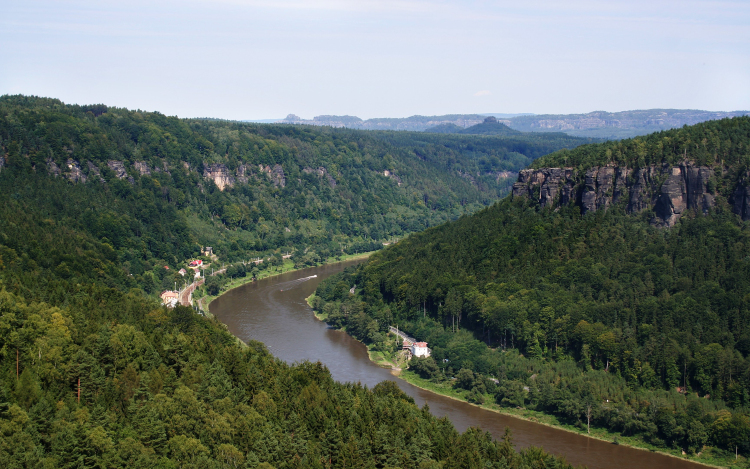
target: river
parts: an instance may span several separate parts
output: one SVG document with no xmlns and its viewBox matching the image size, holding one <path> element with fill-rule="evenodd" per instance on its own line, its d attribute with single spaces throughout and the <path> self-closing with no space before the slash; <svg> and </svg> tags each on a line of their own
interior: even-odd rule
<svg viewBox="0 0 750 469">
<path fill-rule="evenodd" d="M 415 387 L 371 362 L 364 345 L 343 332 L 331 329 L 315 318 L 305 299 L 312 294 L 321 280 L 360 261 L 355 260 L 292 272 L 250 283 L 225 293 L 210 304 L 210 311 L 219 320 L 228 326 L 230 332 L 244 341 L 256 340 L 264 343 L 272 354 L 290 363 L 306 360 L 319 361 L 327 366 L 336 381 L 360 382 L 371 388 L 383 380 L 392 380 L 421 407 L 426 403 L 435 416 L 447 416 L 461 433 L 471 426 L 479 427 L 500 439 L 506 426 L 511 427 L 516 447 L 540 446 L 553 454 L 565 456 L 569 462 L 595 469 L 644 468 L 667 469 L 694 469 L 705 466 L 664 455 L 613 444 L 486 410 Z"/>
</svg>

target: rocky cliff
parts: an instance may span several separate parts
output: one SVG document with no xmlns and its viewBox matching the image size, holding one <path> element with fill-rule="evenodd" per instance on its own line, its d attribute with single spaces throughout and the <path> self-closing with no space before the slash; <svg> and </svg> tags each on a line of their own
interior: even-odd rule
<svg viewBox="0 0 750 469">
<path fill-rule="evenodd" d="M 622 203 L 628 213 L 635 213 L 650 209 L 653 213 L 651 223 L 658 226 L 671 227 L 676 223 L 686 210 L 694 210 L 703 214 L 716 205 L 715 183 L 716 169 L 705 166 L 697 166 L 687 161 L 677 165 L 650 166 L 636 169 L 611 165 L 591 168 L 584 172 L 569 168 L 547 168 L 523 170 L 519 173 L 518 180 L 513 187 L 513 197 L 524 197 L 537 201 L 541 206 L 550 207 L 572 204 L 578 205 L 583 213 L 605 210 L 612 205 Z M 745 220 L 750 219 L 750 172 L 735 183 L 735 188 L 729 201 L 734 211 Z"/>
</svg>

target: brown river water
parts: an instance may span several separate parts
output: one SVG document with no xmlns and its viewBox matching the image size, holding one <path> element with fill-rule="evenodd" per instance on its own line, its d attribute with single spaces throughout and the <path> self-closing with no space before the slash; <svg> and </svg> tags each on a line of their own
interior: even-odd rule
<svg viewBox="0 0 750 469">
<path fill-rule="evenodd" d="M 622 468 L 690 469 L 706 467 L 684 460 L 589 438 L 580 435 L 489 411 L 415 387 L 371 362 L 365 346 L 343 332 L 331 329 L 315 318 L 305 299 L 312 294 L 321 280 L 360 261 L 348 261 L 284 274 L 244 285 L 228 292 L 210 303 L 210 311 L 219 320 L 228 326 L 230 332 L 244 341 L 256 340 L 264 343 L 272 354 L 289 363 L 304 361 L 319 361 L 328 367 L 334 379 L 338 381 L 360 382 L 370 388 L 384 380 L 392 380 L 421 407 L 427 402 L 432 413 L 438 417 L 447 416 L 461 433 L 471 426 L 479 427 L 500 439 L 506 427 L 510 427 L 517 447 L 539 446 L 554 454 L 565 456 L 570 463 L 595 468 L 617 469 Z"/>
</svg>

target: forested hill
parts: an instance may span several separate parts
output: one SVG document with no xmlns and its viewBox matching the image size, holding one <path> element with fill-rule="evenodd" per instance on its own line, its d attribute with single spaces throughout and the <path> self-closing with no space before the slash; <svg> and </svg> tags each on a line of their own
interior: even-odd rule
<svg viewBox="0 0 750 469">
<path fill-rule="evenodd" d="M 60 213 L 68 213 L 67 223 L 74 223 L 114 248 L 129 274 L 140 275 L 153 259 L 144 258 L 143 243 L 160 260 L 173 265 L 208 244 L 226 260 L 242 259 L 276 250 L 305 253 L 309 262 L 326 258 L 346 246 L 347 251 L 366 249 L 390 239 L 453 219 L 492 203 L 508 191 L 516 172 L 538 157 L 559 149 L 577 146 L 588 140 L 559 135 L 542 137 L 536 134 L 505 137 L 445 136 L 406 132 L 374 132 L 306 126 L 264 125 L 208 120 L 185 120 L 154 113 L 106 107 L 66 105 L 53 99 L 18 96 L 0 97 L 0 168 L 0 177 L 22 192 L 30 185 L 42 185 L 49 193 L 47 199 L 32 202 L 35 192 L 24 194 L 23 202 L 33 206 L 49 206 L 47 218 L 58 221 Z M 75 207 L 64 206 L 69 199 L 85 198 Z M 67 185 L 51 179 L 70 181 Z"/>
<path fill-rule="evenodd" d="M 289 196 L 297 178 L 306 181 L 311 203 L 340 202 L 325 212 L 340 234 L 346 214 L 332 212 L 355 200 L 354 185 L 338 184 L 351 192 L 322 192 L 328 178 L 293 170 L 291 146 L 304 141 L 234 124 L 178 120 L 160 115 L 105 108 L 65 106 L 54 100 L 8 97 L 0 99 L 0 133 L 3 152 L 0 173 L 0 467 L 11 468 L 253 468 L 452 467 L 527 467 L 568 468 L 567 464 L 536 449 L 515 453 L 510 438 L 497 442 L 475 428 L 459 436 L 448 420 L 435 418 L 388 381 L 368 390 L 356 384 L 335 383 L 321 364 L 284 364 L 270 355 L 261 343 L 240 344 L 224 326 L 185 307 L 165 308 L 143 293 L 158 291 L 173 280 L 164 268 L 195 253 L 203 240 L 227 240 L 222 256 L 231 257 L 231 243 L 258 242 L 244 225 L 227 222 L 228 205 L 248 201 L 245 209 L 284 227 L 286 213 L 276 218 L 270 204 Z M 301 134 L 310 146 L 299 150 L 301 161 L 318 162 L 316 147 L 331 158 L 349 156 L 350 173 L 331 161 L 327 169 L 334 179 L 342 174 L 354 177 L 367 160 L 355 140 L 340 140 L 338 133 Z M 249 155 L 273 173 L 259 176 L 254 185 L 237 182 L 221 191 L 214 182 L 190 169 L 203 163 L 233 165 L 232 155 Z M 363 148 L 395 148 L 399 146 L 363 136 Z M 360 191 L 356 197 L 386 197 L 386 193 Z M 277 233 L 269 233 L 259 241 L 272 246 Z M 395 169 L 411 167 L 393 155 Z M 283 168 L 287 183 L 282 185 L 276 163 Z"/>
<path fill-rule="evenodd" d="M 318 294 L 334 317 L 340 305 L 350 314 L 340 321 L 366 341 L 379 341 L 378 328 L 393 323 L 434 349 L 429 363 L 417 362 L 420 374 L 441 383 L 458 375 L 457 387 L 464 387 L 470 400 L 495 400 L 499 405 L 524 406 L 550 413 L 571 424 L 586 424 L 586 408 L 593 409 L 592 424 L 644 439 L 647 443 L 698 453 L 705 444 L 734 457 L 735 445 L 748 456 L 750 431 L 750 230 L 743 209 L 750 158 L 750 117 L 712 122 L 626 141 L 589 145 L 539 159 L 515 195 L 478 213 L 411 236 L 378 253 L 358 269 L 322 283 Z M 668 205 L 682 201 L 686 204 L 669 229 L 653 221 L 661 215 L 650 203 Z M 641 169 L 655 168 L 645 186 L 633 191 Z M 610 178 L 606 190 L 597 175 L 607 176 L 607 167 L 623 178 Z M 633 205 L 633 192 L 644 196 L 642 209 Z M 569 166 L 557 172 L 542 165 Z M 690 205 L 691 197 L 711 204 Z M 357 284 L 356 295 L 347 294 L 352 284 Z M 500 379 L 498 386 L 487 380 L 488 376 Z"/>
</svg>

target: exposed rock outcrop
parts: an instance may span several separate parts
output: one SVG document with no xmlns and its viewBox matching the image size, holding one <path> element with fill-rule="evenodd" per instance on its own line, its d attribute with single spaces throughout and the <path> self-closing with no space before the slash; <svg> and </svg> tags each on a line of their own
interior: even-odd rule
<svg viewBox="0 0 750 469">
<path fill-rule="evenodd" d="M 672 227 L 687 209 L 705 213 L 715 205 L 715 197 L 709 183 L 714 170 L 705 166 L 695 166 L 688 161 L 676 166 L 652 166 L 636 169 L 611 165 L 590 168 L 582 174 L 572 168 L 545 168 L 533 170 L 524 170 L 519 173 L 518 181 L 513 187 L 513 197 L 525 197 L 538 201 L 541 206 L 550 207 L 575 203 L 585 213 L 602 210 L 626 200 L 626 211 L 632 213 L 650 209 L 655 213 L 651 223 L 659 226 Z M 750 190 L 745 188 L 750 184 L 750 173 L 746 183 L 742 182 L 735 193 L 735 211 L 745 219 L 750 218 Z"/>
<path fill-rule="evenodd" d="M 204 165 L 204 171 L 203 176 L 208 179 L 212 180 L 222 192 L 227 187 L 232 187 L 235 183 L 235 179 L 226 165 L 222 164 Z"/>
<path fill-rule="evenodd" d="M 70 181 L 75 183 L 80 182 L 84 183 L 88 180 L 86 176 L 82 171 L 78 162 L 72 159 L 68 159 L 66 164 L 69 170 L 66 176 Z"/>
<path fill-rule="evenodd" d="M 401 186 L 402 184 L 400 177 L 399 177 L 390 171 L 388 170 L 384 170 L 383 174 L 387 177 L 395 180 L 396 181 L 398 186 Z"/>
<path fill-rule="evenodd" d="M 109 160 L 107 163 L 108 168 L 113 171 L 115 175 L 118 179 L 122 179 L 127 177 L 127 173 L 125 169 L 124 165 L 121 161 Z"/>
<path fill-rule="evenodd" d="M 133 168 L 142 176 L 147 176 L 151 174 L 151 171 L 147 163 L 138 161 L 137 161 L 133 163 Z"/>
<path fill-rule="evenodd" d="M 115 176 L 119 179 L 123 179 L 127 178 L 132 185 L 135 182 L 133 177 L 128 175 L 123 162 L 115 160 L 109 160 L 107 163 L 108 168 L 114 172 Z"/>
<path fill-rule="evenodd" d="M 325 167 L 319 167 L 315 169 L 306 166 L 302 171 L 308 174 L 316 173 L 320 178 L 326 178 L 326 179 L 331 187 L 335 187 L 337 184 L 334 178 L 330 175 Z"/>
<path fill-rule="evenodd" d="M 4 157 L 0 156 L 0 170 L 2 170 L 4 168 L 6 161 Z"/>
<path fill-rule="evenodd" d="M 50 158 L 49 157 L 46 161 L 47 168 L 48 174 L 55 177 L 60 176 L 62 175 L 62 171 L 56 163 Z"/>
<path fill-rule="evenodd" d="M 249 178 L 252 174 L 251 166 L 249 165 L 240 164 L 236 171 L 236 181 L 239 183 L 247 183 L 249 180 Z"/>
<path fill-rule="evenodd" d="M 262 163 L 259 167 L 260 172 L 265 173 L 272 181 L 275 186 L 285 187 L 286 181 L 285 175 L 282 166 L 277 164 L 272 167 L 269 165 L 265 167 Z"/>
</svg>

